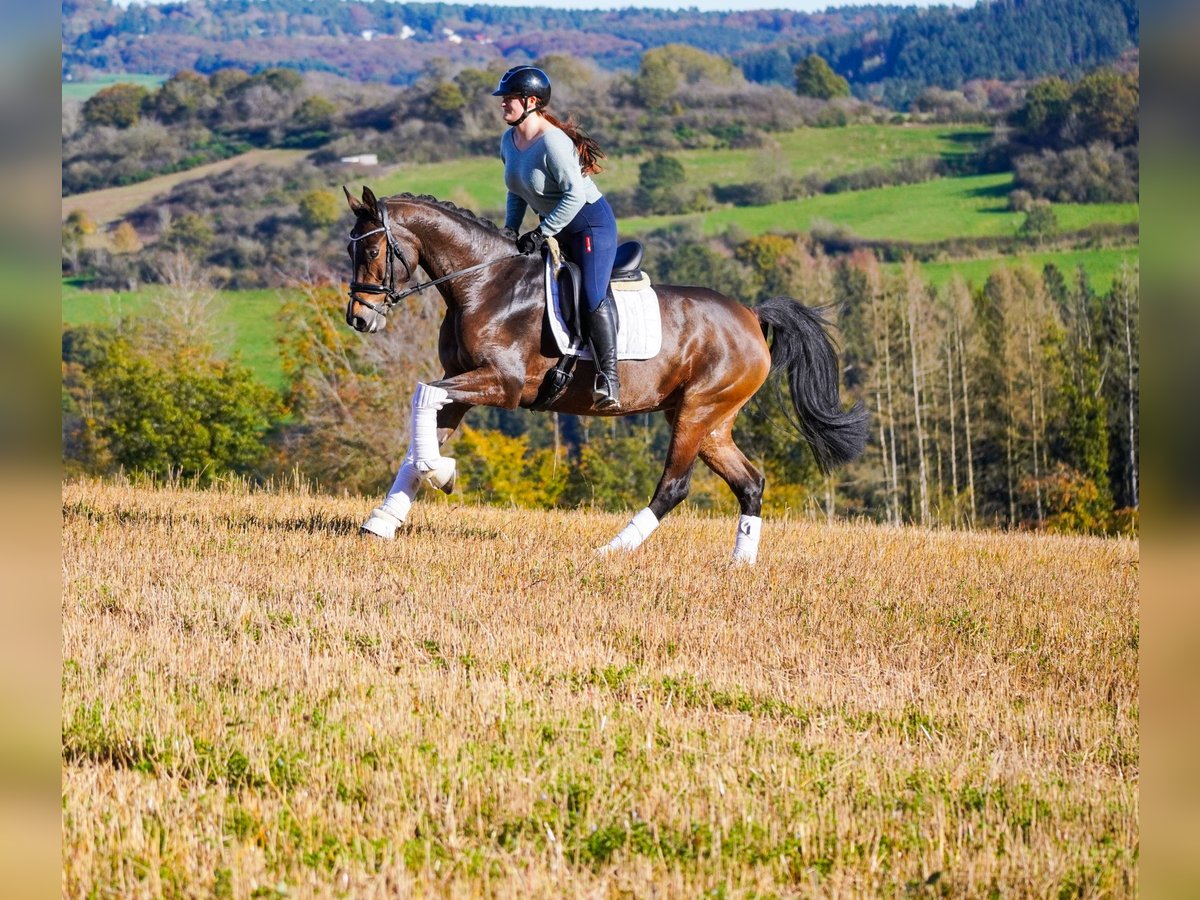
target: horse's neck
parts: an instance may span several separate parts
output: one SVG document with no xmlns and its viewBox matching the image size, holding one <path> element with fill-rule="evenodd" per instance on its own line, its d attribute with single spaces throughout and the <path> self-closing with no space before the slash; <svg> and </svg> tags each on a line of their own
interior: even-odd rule
<svg viewBox="0 0 1200 900">
<path fill-rule="evenodd" d="M 479 224 L 471 222 L 439 207 L 424 203 L 413 204 L 412 210 L 398 211 L 406 225 L 421 241 L 421 265 L 436 279 L 483 262 L 497 259 L 512 252 L 512 248 L 506 248 L 499 235 Z M 447 285 L 453 289 L 453 281 Z"/>
</svg>

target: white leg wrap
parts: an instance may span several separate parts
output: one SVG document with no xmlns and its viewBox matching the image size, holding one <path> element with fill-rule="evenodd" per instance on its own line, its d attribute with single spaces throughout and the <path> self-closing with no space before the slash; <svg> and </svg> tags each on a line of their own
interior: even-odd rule
<svg viewBox="0 0 1200 900">
<path fill-rule="evenodd" d="M 397 475 L 384 503 L 375 509 L 363 525 L 362 530 L 386 539 L 392 539 L 397 529 L 406 519 L 421 484 L 421 476 L 410 457 L 405 459 L 404 464 Z"/>
<path fill-rule="evenodd" d="M 752 566 L 756 561 L 760 538 L 762 521 L 761 517 L 741 515 L 739 519 L 737 536 L 733 553 L 733 562 L 738 563 L 744 563 Z"/>
<path fill-rule="evenodd" d="M 606 545 L 598 549 L 597 553 L 604 554 L 619 550 L 632 551 L 642 544 L 659 525 L 659 520 L 650 508 L 644 508 L 636 514 L 627 526 L 613 539 Z"/>
<path fill-rule="evenodd" d="M 452 480 L 455 473 L 455 460 L 441 456 L 437 434 L 436 412 L 449 401 L 448 394 L 443 388 L 418 382 L 412 401 L 411 448 L 410 454 L 416 469 L 432 486 L 440 488 Z"/>
</svg>

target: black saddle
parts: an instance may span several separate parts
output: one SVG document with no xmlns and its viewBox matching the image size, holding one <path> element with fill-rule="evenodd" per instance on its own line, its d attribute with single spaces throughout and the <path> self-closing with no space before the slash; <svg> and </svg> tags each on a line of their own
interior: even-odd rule
<svg viewBox="0 0 1200 900">
<path fill-rule="evenodd" d="M 640 269 L 644 250 L 643 245 L 637 241 L 627 241 L 618 246 L 616 253 L 611 280 L 616 281 L 631 281 L 639 279 L 642 274 Z"/>
</svg>

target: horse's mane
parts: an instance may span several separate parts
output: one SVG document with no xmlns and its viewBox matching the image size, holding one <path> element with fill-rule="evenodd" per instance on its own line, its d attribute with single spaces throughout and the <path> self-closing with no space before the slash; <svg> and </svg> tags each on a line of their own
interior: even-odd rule
<svg viewBox="0 0 1200 900">
<path fill-rule="evenodd" d="M 403 200 L 420 202 L 436 206 L 460 217 L 471 223 L 479 225 L 499 235 L 504 235 L 506 231 L 490 219 L 483 217 L 472 211 L 445 200 L 441 200 L 431 195 L 418 195 L 405 192 L 388 196 L 383 200 Z"/>
</svg>

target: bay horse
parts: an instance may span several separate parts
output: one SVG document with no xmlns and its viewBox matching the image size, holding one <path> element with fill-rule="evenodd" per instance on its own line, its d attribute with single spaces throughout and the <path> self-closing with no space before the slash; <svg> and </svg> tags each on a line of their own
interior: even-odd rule
<svg viewBox="0 0 1200 900">
<path fill-rule="evenodd" d="M 379 199 L 365 186 L 359 200 L 343 187 L 355 220 L 348 247 L 353 271 L 346 322 L 360 332 L 373 333 L 385 326 L 387 313 L 406 296 L 435 285 L 447 307 L 439 332 L 438 353 L 445 376 L 430 384 L 418 383 L 413 399 L 410 449 L 387 497 L 362 526 L 362 533 L 392 539 L 423 482 L 450 493 L 454 482 L 454 459 L 441 456 L 440 449 L 472 407 L 532 408 L 548 373 L 561 356 L 542 327 L 545 314 L 544 266 L 541 257 L 516 254 L 513 235 L 459 207 L 428 197 L 405 194 Z M 616 409 L 599 411 L 592 405 L 592 362 L 580 361 L 580 374 L 548 409 L 574 415 L 622 415 L 662 411 L 672 429 L 664 471 L 649 503 L 598 553 L 635 549 L 687 495 L 697 456 L 729 485 L 741 508 L 733 560 L 753 564 L 757 555 L 765 478 L 736 446 L 732 434 L 735 417 L 776 368 L 786 371 L 798 429 L 824 472 L 860 455 L 868 438 L 867 414 L 861 402 L 844 411 L 840 398 L 837 357 L 821 311 L 778 296 L 751 308 L 706 287 L 654 284 L 661 313 L 662 347 L 653 359 L 620 361 L 621 403 Z M 433 277 L 422 284 L 414 283 L 417 266 Z"/>
</svg>

